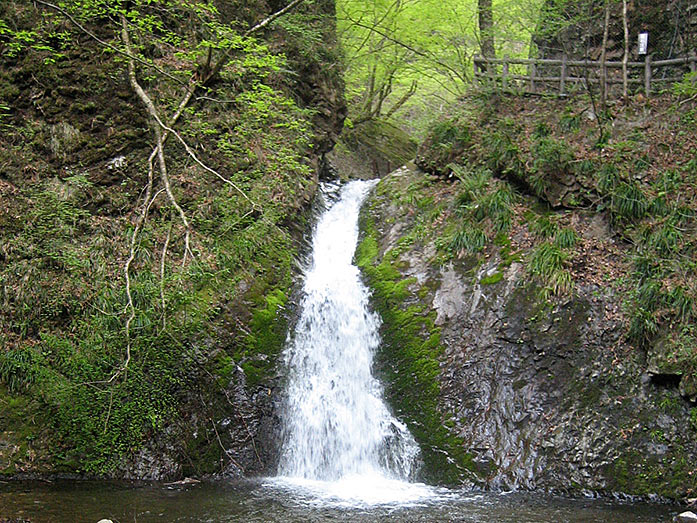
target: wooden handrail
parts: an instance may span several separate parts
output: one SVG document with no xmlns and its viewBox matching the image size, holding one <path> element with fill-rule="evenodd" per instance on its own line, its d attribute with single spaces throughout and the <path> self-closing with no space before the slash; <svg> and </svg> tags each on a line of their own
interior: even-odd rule
<svg viewBox="0 0 697 523">
<path fill-rule="evenodd" d="M 474 57 L 474 62 L 482 64 L 497 64 L 528 65 L 532 64 L 539 65 L 562 65 L 565 61 L 557 59 L 533 59 L 511 58 L 487 58 L 478 55 Z M 697 55 L 691 55 L 686 57 L 652 61 L 652 66 L 657 67 L 675 65 L 688 65 L 691 63 L 697 63 Z M 593 60 L 566 60 L 566 66 L 587 66 L 598 67 L 602 66 L 602 62 Z M 622 62 L 615 62 L 609 61 L 604 64 L 610 68 L 622 68 Z M 643 68 L 646 62 L 636 62 L 632 61 L 627 63 L 628 67 Z"/>
<path fill-rule="evenodd" d="M 503 58 L 489 58 L 477 55 L 473 58 L 475 78 L 500 79 L 504 90 L 508 89 L 510 80 L 517 80 L 528 84 L 531 91 L 536 93 L 539 83 L 557 82 L 559 86 L 558 91 L 560 95 L 565 95 L 566 83 L 583 82 L 598 84 L 602 79 L 569 76 L 569 68 L 593 69 L 606 68 L 618 69 L 623 68 L 623 63 L 610 61 L 604 63 L 596 60 L 568 60 L 566 55 L 561 59 L 511 58 L 507 56 Z M 659 78 L 654 78 L 654 72 L 656 68 L 670 66 L 688 66 L 691 72 L 697 71 L 697 54 L 693 53 L 687 56 L 654 61 L 650 55 L 646 56 L 645 60 L 641 62 L 635 61 L 626 64 L 629 69 L 644 69 L 643 78 L 633 78 L 627 81 L 633 85 L 643 85 L 646 96 L 650 95 L 652 84 L 657 83 L 667 83 L 681 81 L 681 77 Z M 560 66 L 560 76 L 538 76 L 538 70 L 540 66 Z M 528 75 L 511 74 L 510 65 L 521 65 L 528 66 Z M 607 84 L 624 83 L 614 78 L 606 79 Z M 490 69 L 489 65 L 503 65 L 501 73 L 497 72 L 497 68 Z"/>
</svg>

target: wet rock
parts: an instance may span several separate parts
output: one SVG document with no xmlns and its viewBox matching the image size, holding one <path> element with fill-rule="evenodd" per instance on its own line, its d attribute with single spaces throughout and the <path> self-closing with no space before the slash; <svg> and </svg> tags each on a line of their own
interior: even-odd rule
<svg viewBox="0 0 697 523">
<path fill-rule="evenodd" d="M 621 314 L 607 313 L 618 310 L 620 298 L 608 287 L 577 285 L 574 295 L 548 304 L 531 281 L 523 264 L 515 262 L 506 267 L 495 253 L 476 267 L 466 260 L 456 260 L 449 265 L 434 267 L 434 256 L 417 244 L 405 249 L 399 242 L 401 237 L 410 233 L 413 223 L 411 215 L 385 195 L 369 202 L 375 223 L 385 225 L 378 240 L 382 254 L 399 245 L 399 256 L 393 265 L 401 271 L 403 279 L 416 277 L 417 283 L 408 287 L 414 301 L 427 305 L 434 314 L 443 347 L 440 363 L 440 409 L 444 419 L 454 419 L 453 433 L 463 440 L 463 447 L 472 457 L 474 471 L 484 485 L 495 488 L 536 488 L 647 495 L 654 493 L 678 499 L 694 487 L 690 464 L 697 448 L 689 421 L 691 405 L 681 395 L 688 396 L 676 386 L 661 386 L 646 373 L 644 356 L 625 344 Z M 417 182 L 422 177 L 414 168 L 399 170 L 400 185 Z M 607 238 L 606 222 L 598 218 L 592 237 Z M 493 284 L 483 284 L 487 277 L 500 273 L 504 276 Z"/>
</svg>

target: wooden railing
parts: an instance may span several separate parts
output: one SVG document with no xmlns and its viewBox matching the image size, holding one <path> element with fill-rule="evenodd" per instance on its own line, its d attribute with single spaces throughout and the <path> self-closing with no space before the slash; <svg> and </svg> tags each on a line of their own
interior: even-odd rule
<svg viewBox="0 0 697 523">
<path fill-rule="evenodd" d="M 623 69 L 623 61 L 570 60 L 565 56 L 561 59 L 486 58 L 481 56 L 474 56 L 474 80 L 484 81 L 488 80 L 498 82 L 504 90 L 515 89 L 536 93 L 541 92 L 553 92 L 563 96 L 569 94 L 569 85 L 582 86 L 585 90 L 592 84 L 600 85 L 605 82 L 605 92 L 610 92 L 611 84 L 623 84 L 622 74 L 616 75 L 609 74 L 608 69 Z M 682 76 L 665 76 L 659 77 L 656 73 L 659 68 L 671 67 L 676 68 L 683 67 L 691 72 L 697 71 L 697 55 L 693 54 L 686 57 L 653 61 L 651 55 L 646 55 L 644 62 L 630 61 L 627 65 L 629 86 L 642 86 L 647 98 L 658 85 L 667 85 L 683 80 Z M 527 74 L 520 74 L 520 71 L 512 71 L 511 66 L 527 66 Z M 550 76 L 550 70 L 559 69 L 559 76 Z M 669 74 L 675 74 L 675 69 L 671 69 Z"/>
</svg>

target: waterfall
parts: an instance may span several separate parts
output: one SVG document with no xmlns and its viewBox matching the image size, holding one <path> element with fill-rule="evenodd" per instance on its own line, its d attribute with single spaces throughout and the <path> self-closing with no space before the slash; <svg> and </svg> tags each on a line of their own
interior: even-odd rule
<svg viewBox="0 0 697 523">
<path fill-rule="evenodd" d="M 299 319 L 286 344 L 285 357 L 289 374 L 286 407 L 283 413 L 284 439 L 279 470 L 280 476 L 337 483 L 350 477 L 374 486 L 376 479 L 393 482 L 408 480 L 418 459 L 418 446 L 406 427 L 391 414 L 383 398 L 381 385 L 371 373 L 373 355 L 380 342 L 379 334 L 380 318 L 369 306 L 369 292 L 361 280 L 359 270 L 352 262 L 358 239 L 358 216 L 362 202 L 375 182 L 353 181 L 340 187 L 325 185 L 321 194 L 326 208 L 320 216 L 313 234 L 311 259 L 306 269 Z"/>
</svg>

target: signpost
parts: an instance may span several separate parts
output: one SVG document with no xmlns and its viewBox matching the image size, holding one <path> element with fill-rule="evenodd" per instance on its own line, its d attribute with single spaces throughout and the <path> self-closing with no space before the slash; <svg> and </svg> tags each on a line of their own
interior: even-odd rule
<svg viewBox="0 0 697 523">
<path fill-rule="evenodd" d="M 638 36 L 638 55 L 646 55 L 648 51 L 648 44 L 649 32 L 641 32 Z"/>
</svg>

